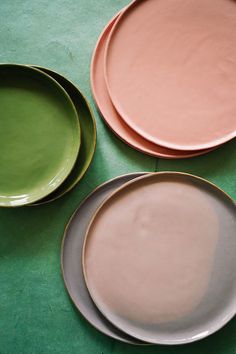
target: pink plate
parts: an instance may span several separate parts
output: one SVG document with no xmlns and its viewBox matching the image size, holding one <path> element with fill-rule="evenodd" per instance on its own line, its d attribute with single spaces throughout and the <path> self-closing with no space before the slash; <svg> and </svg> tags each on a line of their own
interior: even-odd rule
<svg viewBox="0 0 236 354">
<path fill-rule="evenodd" d="M 94 99 L 105 121 L 117 136 L 130 146 L 144 153 L 158 157 L 175 159 L 182 158 L 187 158 L 200 155 L 211 151 L 210 149 L 206 150 L 192 151 L 179 151 L 163 147 L 150 142 L 139 135 L 128 126 L 121 118 L 115 109 L 111 101 L 107 90 L 103 72 L 105 47 L 106 42 L 110 32 L 118 16 L 117 14 L 106 27 L 99 38 L 93 54 L 91 69 L 91 85 Z"/>
<path fill-rule="evenodd" d="M 196 150 L 214 147 L 236 137 L 236 2 L 229 0 L 174 0 L 140 0 L 134 2 L 124 10 L 113 27 L 108 39 L 105 54 L 105 77 L 110 98 L 120 115 L 129 126 L 144 138 L 154 143 L 170 148 L 180 150 Z"/>
</svg>

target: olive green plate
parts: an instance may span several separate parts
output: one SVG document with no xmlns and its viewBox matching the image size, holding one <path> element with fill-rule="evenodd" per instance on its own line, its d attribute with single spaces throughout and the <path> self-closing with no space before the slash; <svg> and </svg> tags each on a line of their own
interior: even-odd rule
<svg viewBox="0 0 236 354">
<path fill-rule="evenodd" d="M 34 68 L 28 66 L 13 64 L 0 64 L 0 71 L 0 186 L 0 206 L 17 206 L 31 203 L 43 198 L 59 187 L 69 174 L 75 163 L 80 148 L 80 127 L 76 110 L 68 94 L 56 81 L 46 74 Z"/>
<path fill-rule="evenodd" d="M 95 151 L 96 143 L 96 126 L 94 117 L 89 105 L 86 99 L 75 85 L 67 79 L 61 75 L 51 70 L 42 67 L 36 66 L 37 69 L 39 69 L 52 77 L 66 90 L 74 104 L 75 107 L 79 115 L 81 128 L 81 144 L 80 151 L 73 169 L 70 174 L 57 190 L 52 193 L 45 198 L 36 203 L 36 204 L 49 202 L 63 195 L 74 187 L 82 178 L 86 172 L 91 163 Z"/>
</svg>

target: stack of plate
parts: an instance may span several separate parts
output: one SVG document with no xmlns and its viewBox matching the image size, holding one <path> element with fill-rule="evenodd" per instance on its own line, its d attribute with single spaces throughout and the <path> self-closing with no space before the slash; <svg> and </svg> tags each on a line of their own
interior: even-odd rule
<svg viewBox="0 0 236 354">
<path fill-rule="evenodd" d="M 179 344 L 191 342 L 201 339 L 215 332 L 229 321 L 236 314 L 236 262 L 235 258 L 236 244 L 235 232 L 236 226 L 236 206 L 232 199 L 216 186 L 196 176 L 175 172 L 163 172 L 161 173 L 138 173 L 118 177 L 100 186 L 85 200 L 72 217 L 66 230 L 62 245 L 62 271 L 66 287 L 75 305 L 89 322 L 102 332 L 116 339 L 134 344 Z"/>
<path fill-rule="evenodd" d="M 173 1 L 140 0 L 133 2 L 119 14 L 106 26 L 97 43 L 93 56 L 91 68 L 91 81 L 94 98 L 101 113 L 110 128 L 124 141 L 131 146 L 145 153 L 164 158 L 183 158 L 200 155 L 212 150 L 236 136 L 236 30 L 236 5 L 234 1 L 227 0 Z"/>
<path fill-rule="evenodd" d="M 68 80 L 55 72 L 48 69 L 14 64 L 0 64 L 0 119 L 1 123 L 0 136 L 0 148 L 1 152 L 0 163 L 0 205 L 5 207 L 44 203 L 56 199 L 71 189 L 83 176 L 90 164 L 95 150 L 96 134 L 95 122 L 91 111 L 87 102 L 78 89 Z"/>
</svg>

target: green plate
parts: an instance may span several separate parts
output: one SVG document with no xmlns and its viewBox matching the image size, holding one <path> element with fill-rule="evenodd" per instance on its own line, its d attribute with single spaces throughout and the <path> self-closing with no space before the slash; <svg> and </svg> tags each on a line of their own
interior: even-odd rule
<svg viewBox="0 0 236 354">
<path fill-rule="evenodd" d="M 96 143 L 96 125 L 94 117 L 91 109 L 86 99 L 77 87 L 71 82 L 67 79 L 61 75 L 47 68 L 36 66 L 34 66 L 38 69 L 44 72 L 52 77 L 66 90 L 70 97 L 73 102 L 76 109 L 79 114 L 81 130 L 81 144 L 80 151 L 73 169 L 70 174 L 57 190 L 40 201 L 33 204 L 39 204 L 49 202 L 58 198 L 63 195 L 67 192 L 71 190 L 82 178 L 86 172 L 91 163 L 95 151 Z"/>
<path fill-rule="evenodd" d="M 28 66 L 13 64 L 0 64 L 0 71 L 0 172 L 0 206 L 17 206 L 32 203 L 46 196 L 56 189 L 66 179 L 74 165 L 80 148 L 80 127 L 77 112 L 68 94 L 56 81 L 46 74 L 34 68 Z"/>
</svg>

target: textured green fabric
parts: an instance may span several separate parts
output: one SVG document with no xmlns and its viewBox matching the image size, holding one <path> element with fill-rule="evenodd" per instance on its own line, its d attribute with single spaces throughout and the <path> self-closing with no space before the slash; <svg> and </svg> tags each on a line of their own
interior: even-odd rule
<svg viewBox="0 0 236 354">
<path fill-rule="evenodd" d="M 98 131 L 98 140 L 96 153 L 92 166 L 82 181 L 71 193 L 48 205 L 14 209 L 0 209 L 0 354 L 168 354 L 236 354 L 236 319 L 232 320 L 225 328 L 209 338 L 194 344 L 176 347 L 152 346 L 147 348 L 131 346 L 117 342 L 101 334 L 89 325 L 74 308 L 67 295 L 60 273 L 60 246 L 64 228 L 70 216 L 83 198 L 95 187 L 104 181 L 121 174 L 136 171 L 175 170 L 186 171 L 205 177 L 217 184 L 236 199 L 236 142 L 232 142 L 206 156 L 180 161 L 171 161 L 152 158 L 141 154 L 124 145 L 104 125 L 97 112 L 91 96 L 89 80 L 89 72 L 91 55 L 98 36 L 103 27 L 112 16 L 128 2 L 127 0 L 0 0 L 0 13 L 1 26 L 0 35 L 0 61 L 24 63 L 46 66 L 63 74 L 80 86 L 81 90 L 88 98 L 96 115 Z"/>
</svg>

